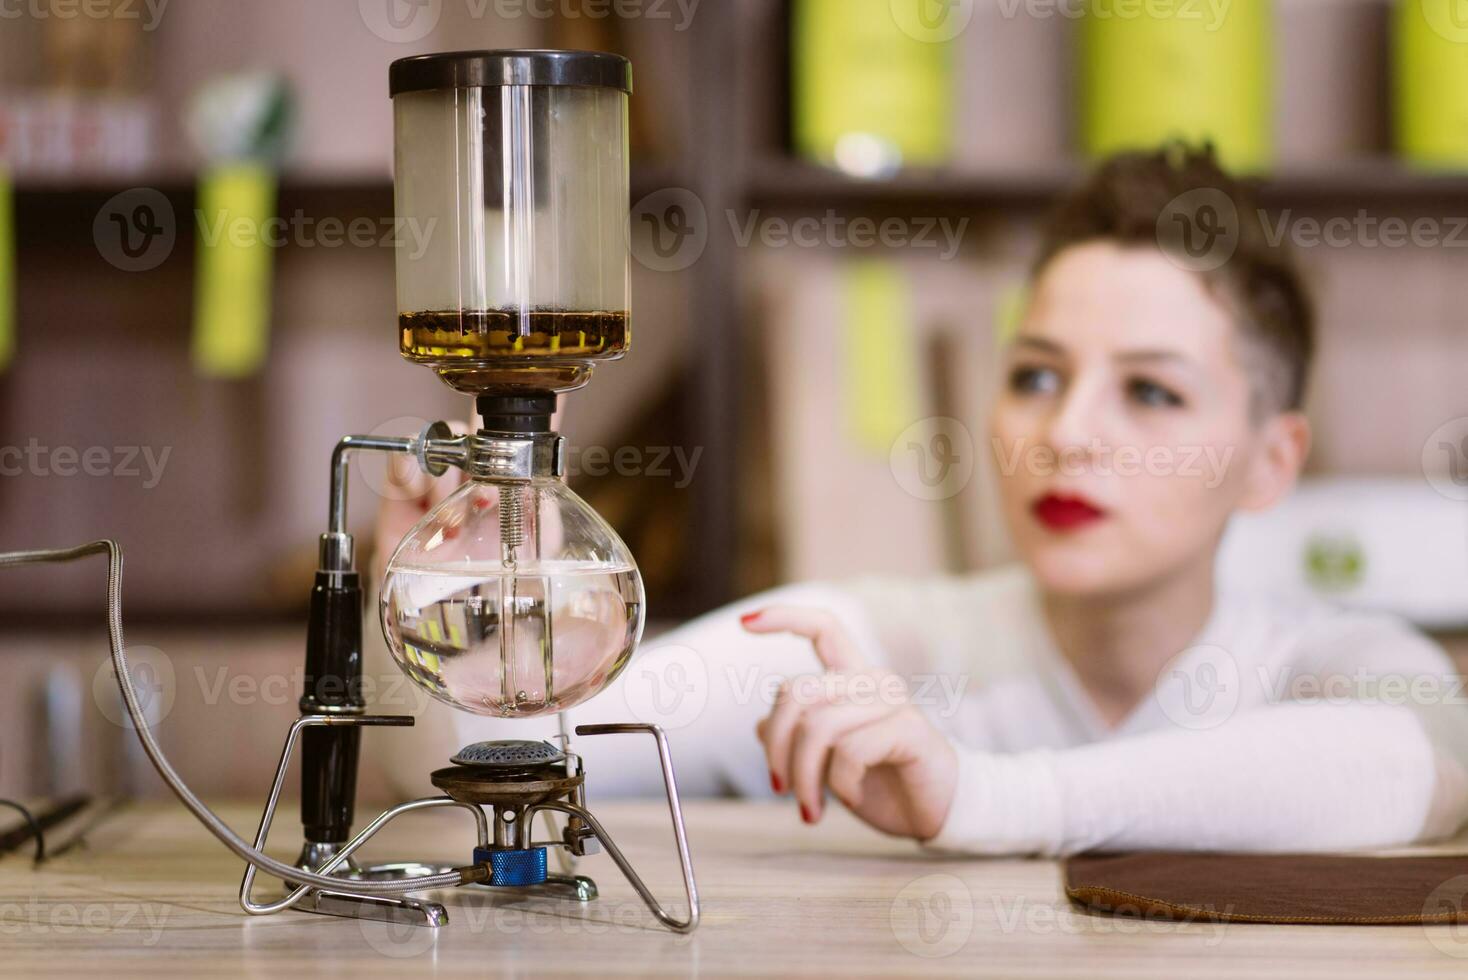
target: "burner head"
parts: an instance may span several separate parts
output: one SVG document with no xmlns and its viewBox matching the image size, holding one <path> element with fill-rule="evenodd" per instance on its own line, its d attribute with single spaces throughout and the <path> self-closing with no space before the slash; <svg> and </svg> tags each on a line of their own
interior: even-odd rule
<svg viewBox="0 0 1468 980">
<path fill-rule="evenodd" d="M 521 740 L 498 740 L 474 743 L 461 749 L 450 761 L 457 765 L 514 769 L 523 769 L 563 762 L 566 754 L 560 749 L 546 741 Z"/>
<path fill-rule="evenodd" d="M 568 773 L 564 751 L 545 741 L 500 740 L 476 743 L 461 749 L 451 760 L 455 765 L 431 773 L 432 783 L 460 802 L 511 806 L 526 805 L 562 798 L 582 783 L 583 775 Z"/>
</svg>

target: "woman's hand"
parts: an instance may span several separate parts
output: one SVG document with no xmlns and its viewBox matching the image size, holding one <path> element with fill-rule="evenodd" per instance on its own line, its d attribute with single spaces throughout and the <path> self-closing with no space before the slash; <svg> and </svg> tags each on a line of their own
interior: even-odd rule
<svg viewBox="0 0 1468 980">
<path fill-rule="evenodd" d="M 938 834 L 954 798 L 958 760 L 951 743 L 908 701 L 905 683 L 897 675 L 869 668 L 835 618 L 822 610 L 776 605 L 742 617 L 744 628 L 754 633 L 792 632 L 810 639 L 827 673 L 793 678 L 782 685 L 774 709 L 756 728 L 765 749 L 775 792 L 793 791 L 805 822 L 817 823 L 822 815 L 825 786 L 860 819 L 886 833 L 926 840 Z"/>
</svg>

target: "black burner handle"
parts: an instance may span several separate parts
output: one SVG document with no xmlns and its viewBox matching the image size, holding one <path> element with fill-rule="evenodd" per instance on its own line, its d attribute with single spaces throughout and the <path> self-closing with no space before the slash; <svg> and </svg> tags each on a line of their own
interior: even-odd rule
<svg viewBox="0 0 1468 980">
<path fill-rule="evenodd" d="M 302 714 L 361 713 L 366 709 L 362 691 L 362 616 L 363 596 L 358 573 L 318 571 L 311 596 L 303 695 L 299 704 Z M 353 816 L 361 737 L 360 726 L 311 726 L 302 731 L 302 820 L 307 843 L 342 844 L 349 839 Z"/>
</svg>

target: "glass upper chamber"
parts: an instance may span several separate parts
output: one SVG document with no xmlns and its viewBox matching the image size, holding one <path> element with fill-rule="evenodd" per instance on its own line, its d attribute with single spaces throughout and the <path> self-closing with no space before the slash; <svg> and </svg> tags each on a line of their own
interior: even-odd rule
<svg viewBox="0 0 1468 980">
<path fill-rule="evenodd" d="M 641 637 L 645 612 L 642 582 L 630 552 L 608 524 L 557 478 L 542 478 L 523 483 L 469 481 L 432 510 L 400 543 L 388 565 L 380 602 L 383 629 L 398 666 L 437 699 L 471 712 L 501 717 L 530 717 L 564 710 L 598 693 L 623 670 Z"/>
<path fill-rule="evenodd" d="M 556 393 L 585 385 L 597 360 L 620 358 L 629 348 L 628 129 L 631 65 L 618 55 L 569 51 L 481 51 L 428 55 L 394 61 L 390 71 L 395 121 L 396 268 L 401 352 L 409 360 L 427 365 L 454 389 L 477 395 L 486 425 L 473 439 L 468 482 L 427 514 L 399 545 L 388 564 L 381 595 L 382 625 L 393 655 L 406 673 L 438 699 L 477 714 L 524 718 L 564 710 L 600 692 L 625 667 L 641 635 L 645 612 L 641 578 L 625 543 L 558 477 L 558 438 L 549 429 Z M 518 469 L 515 462 L 527 448 L 539 463 Z"/>
<path fill-rule="evenodd" d="M 453 388 L 470 393 L 524 389 L 566 391 L 585 384 L 596 361 L 621 357 L 630 346 L 628 220 L 630 211 L 627 118 L 632 69 L 624 58 L 604 53 L 565 51 L 484 51 L 429 55 L 399 60 L 390 67 L 395 120 L 395 209 L 400 226 L 396 255 L 400 350 L 407 359 L 430 366 Z"/>
</svg>

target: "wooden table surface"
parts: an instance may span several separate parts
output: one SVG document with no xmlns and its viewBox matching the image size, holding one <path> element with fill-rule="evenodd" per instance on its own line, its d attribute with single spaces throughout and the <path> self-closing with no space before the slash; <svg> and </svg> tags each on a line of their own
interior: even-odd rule
<svg viewBox="0 0 1468 980">
<path fill-rule="evenodd" d="M 1468 927 L 1325 927 L 1163 923 L 1085 915 L 1067 905 L 1053 861 L 939 859 L 866 830 L 842 812 L 831 812 L 819 828 L 802 826 L 788 805 L 695 801 L 685 808 L 703 905 L 703 925 L 689 938 L 661 930 L 605 855 L 584 859 L 580 870 L 597 878 L 602 897 L 589 905 L 467 888 L 443 893 L 451 922 L 436 931 L 292 912 L 252 919 L 235 901 L 242 865 L 174 803 L 147 804 L 122 810 L 88 835 L 89 844 L 34 870 L 25 854 L 0 859 L 0 976 L 298 977 L 319 974 L 367 978 L 439 973 L 484 976 L 847 976 L 1148 977 L 1204 976 L 1399 977 L 1434 974 L 1468 977 Z M 665 807 L 662 803 L 607 803 L 594 808 L 664 903 L 683 903 Z M 430 810 L 391 824 L 363 853 L 368 860 L 406 858 L 465 861 L 472 842 L 472 825 L 463 812 Z M 274 852 L 291 859 L 299 836 L 293 812 L 281 812 Z M 221 810 L 237 831 L 252 832 L 255 808 L 238 805 Z M 274 892 L 277 882 L 263 878 L 257 887 Z"/>
</svg>

